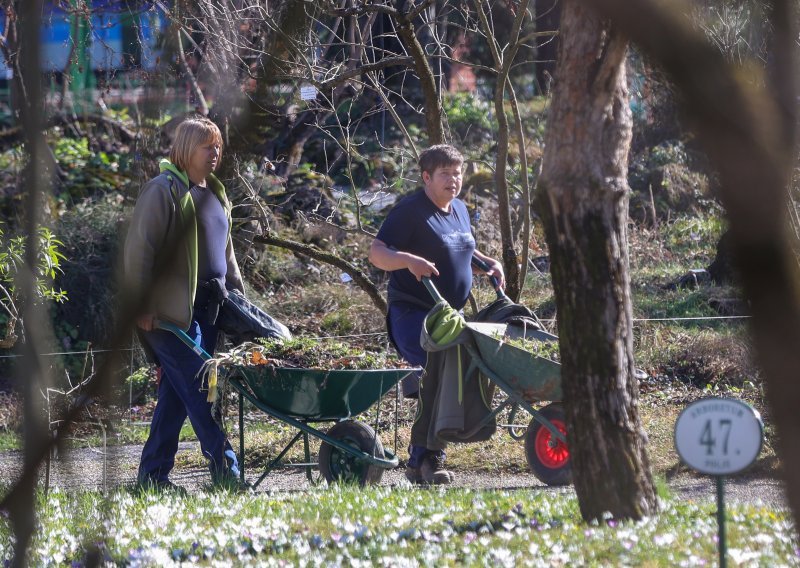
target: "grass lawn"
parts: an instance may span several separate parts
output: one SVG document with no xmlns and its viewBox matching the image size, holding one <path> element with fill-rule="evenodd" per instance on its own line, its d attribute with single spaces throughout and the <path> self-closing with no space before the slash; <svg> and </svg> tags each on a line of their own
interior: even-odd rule
<svg viewBox="0 0 800 568">
<path fill-rule="evenodd" d="M 30 559 L 31 566 L 63 565 L 84 560 L 87 549 L 94 548 L 107 562 L 137 566 L 167 566 L 186 562 L 203 565 L 238 565 L 471 566 L 599 566 L 622 565 L 651 566 L 693 566 L 717 563 L 715 505 L 661 497 L 662 512 L 639 522 L 621 523 L 610 521 L 588 525 L 581 520 L 576 499 L 568 494 L 527 490 L 512 491 L 436 490 L 334 486 L 302 492 L 271 495 L 197 494 L 186 497 L 119 491 L 106 498 L 95 492 L 69 494 L 58 491 L 39 497 L 41 516 Z M 788 513 L 751 506 L 728 507 L 728 559 L 732 566 L 798 566 L 798 545 Z M 0 562 L 10 558 L 12 546 L 8 521 L 0 518 Z"/>
</svg>

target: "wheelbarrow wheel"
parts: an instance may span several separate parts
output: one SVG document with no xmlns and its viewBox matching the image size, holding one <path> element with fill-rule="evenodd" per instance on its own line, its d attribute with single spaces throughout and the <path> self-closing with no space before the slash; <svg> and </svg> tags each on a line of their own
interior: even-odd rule
<svg viewBox="0 0 800 568">
<path fill-rule="evenodd" d="M 572 482 L 571 464 L 569 450 L 566 444 L 553 435 L 548 428 L 534 418 L 530 423 L 525 438 L 525 452 L 528 465 L 537 479 L 550 486 L 568 485 Z M 562 433 L 566 435 L 565 414 L 561 404 L 554 403 L 538 410 L 547 419 Z"/>
<path fill-rule="evenodd" d="M 369 463 L 347 452 L 341 450 L 323 441 L 320 447 L 319 456 L 319 468 L 322 475 L 329 483 L 340 481 L 353 483 L 357 482 L 362 486 L 379 483 L 382 477 L 384 469 Z M 382 443 L 370 426 L 358 421 L 349 420 L 336 424 L 328 430 L 327 435 L 332 438 L 345 443 L 357 449 L 381 459 L 385 457 Z"/>
</svg>

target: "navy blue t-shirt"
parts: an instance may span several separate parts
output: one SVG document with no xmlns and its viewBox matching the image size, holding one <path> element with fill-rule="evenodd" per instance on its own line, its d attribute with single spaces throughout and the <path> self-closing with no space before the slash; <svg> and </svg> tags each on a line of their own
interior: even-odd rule
<svg viewBox="0 0 800 568">
<path fill-rule="evenodd" d="M 221 277 L 223 282 L 227 272 L 226 250 L 228 235 L 228 220 L 224 209 L 218 197 L 208 188 L 193 185 L 190 190 L 196 213 L 197 225 L 198 267 L 198 283 Z"/>
<path fill-rule="evenodd" d="M 440 276 L 431 278 L 442 296 L 456 309 L 460 309 L 466 304 L 472 283 L 471 259 L 475 248 L 475 240 L 472 234 L 467 206 L 460 200 L 454 199 L 447 213 L 438 208 L 428 197 L 422 189 L 403 199 L 392 209 L 378 232 L 377 238 L 393 249 L 419 256 L 435 264 Z M 412 296 L 428 305 L 433 306 L 433 300 L 424 285 L 407 269 L 391 271 L 389 287 Z"/>
</svg>

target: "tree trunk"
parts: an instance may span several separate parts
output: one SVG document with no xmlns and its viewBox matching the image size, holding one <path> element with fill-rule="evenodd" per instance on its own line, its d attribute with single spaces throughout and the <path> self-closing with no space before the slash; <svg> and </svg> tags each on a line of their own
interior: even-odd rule
<svg viewBox="0 0 800 568">
<path fill-rule="evenodd" d="M 509 127 L 504 105 L 506 88 L 510 91 L 516 118 L 516 103 L 513 87 L 507 78 L 520 47 L 519 34 L 528 9 L 528 0 L 519 3 L 510 35 L 511 41 L 502 52 L 498 45 L 494 27 L 487 16 L 482 2 L 475 0 L 474 3 L 480 25 L 487 39 L 497 73 L 494 97 L 495 112 L 498 125 L 496 165 L 494 179 L 499 208 L 499 221 L 502 245 L 502 258 L 505 271 L 507 292 L 508 296 L 515 301 L 519 299 L 524 282 L 520 274 L 518 253 L 515 244 L 515 235 L 510 216 L 511 210 L 508 187 L 507 174 L 509 143 Z M 524 140 L 520 137 L 521 160 L 525 165 L 521 170 L 521 177 L 527 176 L 527 169 L 524 154 Z"/>
<path fill-rule="evenodd" d="M 39 356 L 45 343 L 47 321 L 43 309 L 35 303 L 36 272 L 42 196 L 49 190 L 49 175 L 52 171 L 44 135 L 43 95 L 40 75 L 37 70 L 41 68 L 41 48 L 38 42 L 38 33 L 41 23 L 42 0 L 30 0 L 19 6 L 20 53 L 15 75 L 16 83 L 26 95 L 25 99 L 17 98 L 14 102 L 22 124 L 26 150 L 29 160 L 25 173 L 25 264 L 18 272 L 18 285 L 23 323 L 25 327 L 22 362 L 15 371 L 18 388 L 23 394 L 24 429 L 24 469 L 35 473 L 19 477 L 17 485 L 19 489 L 7 510 L 14 533 L 14 555 L 10 566 L 25 566 L 27 549 L 34 534 L 36 515 L 35 490 L 37 483 L 38 456 L 47 442 L 48 425 L 42 410 L 40 394 L 49 384 Z M 26 75 L 20 75 L 19 70 L 26 70 Z"/>
<path fill-rule="evenodd" d="M 587 520 L 600 519 L 607 511 L 616 518 L 639 519 L 656 511 L 657 503 L 638 407 L 638 387 L 634 378 L 633 339 L 627 236 L 627 211 L 628 205 L 627 164 L 632 127 L 625 73 L 627 41 L 583 6 L 570 0 L 563 4 L 558 79 L 554 87 L 538 196 L 551 257 L 551 269 L 558 313 L 564 396 L 575 487 L 583 517 Z"/>
<path fill-rule="evenodd" d="M 414 60 L 414 64 L 425 100 L 425 108 L 426 130 L 428 137 L 429 145 L 440 144 L 444 142 L 444 132 L 442 124 L 443 111 L 434 75 L 424 49 L 417 38 L 414 26 L 411 20 L 402 18 L 397 23 L 397 34 L 406 49 Z"/>
</svg>

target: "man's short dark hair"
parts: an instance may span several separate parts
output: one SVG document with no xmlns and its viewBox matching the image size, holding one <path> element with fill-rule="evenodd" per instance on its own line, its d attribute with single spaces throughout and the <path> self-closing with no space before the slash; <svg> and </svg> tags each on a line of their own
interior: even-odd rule
<svg viewBox="0 0 800 568">
<path fill-rule="evenodd" d="M 438 144 L 430 147 L 422 152 L 419 156 L 418 164 L 421 172 L 428 172 L 431 176 L 437 168 L 463 164 L 464 158 L 462 154 L 453 146 L 446 144 Z"/>
</svg>

